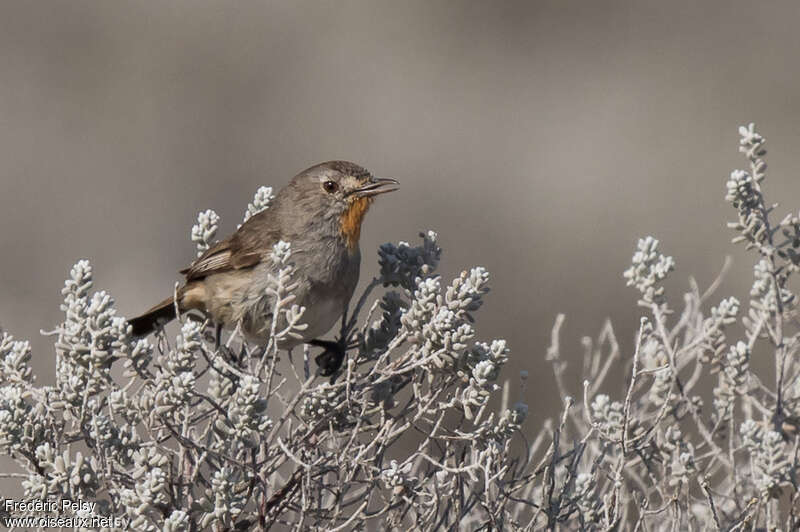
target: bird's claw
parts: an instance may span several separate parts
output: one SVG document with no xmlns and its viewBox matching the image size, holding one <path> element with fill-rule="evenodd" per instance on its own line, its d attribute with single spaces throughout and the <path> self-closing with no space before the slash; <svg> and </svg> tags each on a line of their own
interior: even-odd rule
<svg viewBox="0 0 800 532">
<path fill-rule="evenodd" d="M 340 341 L 314 340 L 307 342 L 311 345 L 324 348 L 323 352 L 314 358 L 318 367 L 317 374 L 326 377 L 335 375 L 339 370 L 343 363 L 346 351 L 345 345 Z"/>
</svg>

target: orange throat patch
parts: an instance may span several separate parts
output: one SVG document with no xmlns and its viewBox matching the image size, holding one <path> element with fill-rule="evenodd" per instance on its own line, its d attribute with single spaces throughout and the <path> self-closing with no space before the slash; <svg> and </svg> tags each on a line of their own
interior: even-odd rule
<svg viewBox="0 0 800 532">
<path fill-rule="evenodd" d="M 366 197 L 353 199 L 341 217 L 341 233 L 345 240 L 349 250 L 352 251 L 357 248 L 359 240 L 362 221 L 372 202 L 372 198 Z"/>
</svg>

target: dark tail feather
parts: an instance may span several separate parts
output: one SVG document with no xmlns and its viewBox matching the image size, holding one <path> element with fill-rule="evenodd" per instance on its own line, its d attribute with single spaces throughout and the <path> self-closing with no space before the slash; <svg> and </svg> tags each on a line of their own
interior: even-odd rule
<svg viewBox="0 0 800 532">
<path fill-rule="evenodd" d="M 172 320 L 176 317 L 173 297 L 169 297 L 140 316 L 127 321 L 132 327 L 132 335 L 135 337 L 142 337 L 147 335 Z"/>
</svg>

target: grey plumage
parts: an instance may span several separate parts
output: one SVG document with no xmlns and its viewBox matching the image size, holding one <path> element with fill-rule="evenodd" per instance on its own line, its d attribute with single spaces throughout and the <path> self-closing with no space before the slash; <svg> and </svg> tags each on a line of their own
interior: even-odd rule
<svg viewBox="0 0 800 532">
<path fill-rule="evenodd" d="M 296 176 L 279 192 L 270 208 L 251 217 L 234 234 L 211 247 L 189 267 L 182 271 L 186 282 L 178 291 L 178 309 L 182 312 L 193 309 L 207 313 L 215 323 L 231 328 L 241 321 L 243 331 L 251 341 L 262 343 L 268 341 L 271 324 L 273 302 L 267 292 L 268 276 L 275 268 L 270 257 L 274 244 L 281 240 L 291 243 L 291 260 L 295 266 L 294 280 L 297 284 L 294 303 L 307 308 L 302 320 L 307 326 L 301 339 L 287 343 L 284 347 L 311 340 L 327 332 L 341 315 L 358 282 L 360 263 L 358 240 L 363 217 L 375 195 L 393 190 L 385 187 L 397 181 L 386 179 L 376 179 L 363 167 L 344 161 L 332 161 L 308 168 Z M 174 318 L 174 302 L 170 298 L 131 321 L 134 336 L 146 335 L 164 322 Z"/>
</svg>

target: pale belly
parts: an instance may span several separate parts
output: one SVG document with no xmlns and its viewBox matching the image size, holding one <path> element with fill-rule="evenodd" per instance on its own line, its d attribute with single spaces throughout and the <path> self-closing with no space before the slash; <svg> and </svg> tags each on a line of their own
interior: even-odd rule
<svg viewBox="0 0 800 532">
<path fill-rule="evenodd" d="M 227 329 L 235 329 L 240 322 L 247 340 L 260 345 L 265 345 L 270 338 L 272 327 L 272 315 L 274 311 L 274 301 L 267 295 L 266 270 L 255 275 L 233 272 L 207 277 L 203 287 L 203 310 L 209 313 L 214 321 L 222 324 Z M 280 341 L 279 348 L 289 348 L 323 336 L 339 321 L 357 280 L 357 276 L 349 280 L 346 287 L 340 285 L 322 291 L 331 295 L 323 298 L 310 296 L 308 284 L 302 282 L 293 294 L 297 297 L 292 303 L 306 308 L 298 323 L 305 325 L 305 329 L 292 331 L 298 338 L 287 335 Z M 288 325 L 282 312 L 275 331 L 281 331 Z M 313 291 L 318 294 L 320 289 L 318 284 Z"/>
<path fill-rule="evenodd" d="M 309 326 L 301 333 L 305 341 L 320 337 L 326 333 L 340 320 L 344 307 L 345 302 L 340 299 L 331 298 L 327 300 L 317 302 L 306 309 L 301 321 Z"/>
<path fill-rule="evenodd" d="M 312 302 L 301 296 L 292 303 L 305 308 L 299 323 L 304 329 L 297 328 L 293 330 L 294 336 L 288 334 L 279 342 L 279 347 L 286 349 L 323 336 L 339 321 L 342 315 L 346 301 L 340 297 L 333 297 L 321 299 L 313 298 Z M 263 345 L 268 342 L 272 328 L 272 320 L 273 304 L 271 300 L 267 300 L 251 307 L 242 321 L 243 329 L 249 341 Z M 282 314 L 276 325 L 275 330 L 280 332 L 288 325 L 284 315 Z"/>
</svg>

